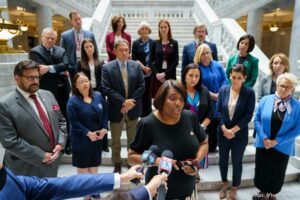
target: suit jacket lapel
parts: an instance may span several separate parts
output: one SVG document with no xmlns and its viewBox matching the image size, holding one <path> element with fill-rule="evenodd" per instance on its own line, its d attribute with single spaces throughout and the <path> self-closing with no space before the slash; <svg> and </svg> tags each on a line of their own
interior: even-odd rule
<svg viewBox="0 0 300 200">
<path fill-rule="evenodd" d="M 36 112 L 35 112 L 31 106 L 23 96 L 16 90 L 16 100 L 17 102 L 27 113 L 31 115 L 34 120 L 42 130 L 43 130 L 44 134 L 48 136 L 48 135 L 39 117 Z"/>
</svg>

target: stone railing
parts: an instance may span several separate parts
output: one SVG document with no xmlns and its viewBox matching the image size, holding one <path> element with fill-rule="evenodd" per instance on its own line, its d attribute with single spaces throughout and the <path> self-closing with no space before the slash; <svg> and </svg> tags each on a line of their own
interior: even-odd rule
<svg viewBox="0 0 300 200">
<path fill-rule="evenodd" d="M 139 0 L 125 0 L 127 1 L 119 0 L 112 0 L 113 8 L 113 13 L 117 15 L 121 15 L 125 17 L 144 17 L 167 18 L 192 18 L 192 13 L 191 9 L 193 6 L 195 0 L 153 0 L 149 1 Z"/>
<path fill-rule="evenodd" d="M 201 0 L 201 4 L 202 2 L 203 1 L 207 1 L 210 6 L 216 13 L 220 18 L 227 17 L 233 18 L 235 19 L 244 15 L 245 15 L 250 11 L 261 7 L 274 0 L 263 0 L 255 1 L 243 0 Z"/>
<path fill-rule="evenodd" d="M 113 13 L 117 15 L 121 15 L 125 17 L 125 18 L 128 17 L 132 18 L 137 17 L 137 18 L 142 17 L 146 17 L 146 18 L 150 17 L 159 18 L 191 18 L 193 13 L 190 9 L 184 9 L 176 8 L 178 9 L 160 8 L 155 9 L 143 8 L 139 9 L 131 8 L 125 8 L 123 9 L 119 8 L 115 8 L 117 9 L 113 9 Z"/>
<path fill-rule="evenodd" d="M 55 13 L 59 14 L 67 18 L 69 17 L 69 12 L 73 10 L 78 11 L 80 12 L 82 17 L 91 17 L 100 1 L 101 0 L 79 0 L 81 1 L 75 0 L 53 0 L 49 1 L 41 0 L 32 0 L 35 2 L 43 6 L 51 8 L 54 12 Z M 103 0 L 101 1 L 105 1 L 107 0 Z"/>
<path fill-rule="evenodd" d="M 105 40 L 105 38 L 110 22 L 110 21 L 112 14 L 112 1 L 110 0 L 101 0 L 94 12 L 93 16 L 91 18 L 87 18 L 83 19 L 84 21 L 84 28 L 90 30 L 94 33 L 98 48 L 100 56 L 102 53 L 102 48 L 104 44 Z"/>
</svg>

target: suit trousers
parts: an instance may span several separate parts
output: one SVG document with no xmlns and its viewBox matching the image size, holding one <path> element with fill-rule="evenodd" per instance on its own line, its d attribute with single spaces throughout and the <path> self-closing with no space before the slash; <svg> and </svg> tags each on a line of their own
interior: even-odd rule
<svg viewBox="0 0 300 200">
<path fill-rule="evenodd" d="M 127 149 L 129 148 L 129 144 L 130 144 L 135 134 L 138 121 L 138 118 L 131 120 L 129 119 L 127 114 L 125 114 L 121 120 L 120 122 L 110 122 L 110 126 L 112 138 L 112 162 L 113 162 L 115 166 L 121 166 L 122 162 L 120 154 L 121 152 L 121 141 L 120 141 L 122 130 L 125 122 L 126 126 L 127 140 Z"/>
<path fill-rule="evenodd" d="M 236 187 L 240 185 L 241 181 L 242 171 L 242 162 L 245 149 L 248 143 L 248 134 L 239 135 L 234 138 L 230 140 L 223 136 L 223 131 L 219 130 L 220 133 L 219 138 L 219 166 L 221 174 L 222 182 L 225 182 L 229 180 L 227 179 L 228 167 L 229 153 L 231 150 L 231 157 L 233 169 L 232 176 L 232 186 Z M 241 133 L 236 133 L 239 134 Z"/>
</svg>

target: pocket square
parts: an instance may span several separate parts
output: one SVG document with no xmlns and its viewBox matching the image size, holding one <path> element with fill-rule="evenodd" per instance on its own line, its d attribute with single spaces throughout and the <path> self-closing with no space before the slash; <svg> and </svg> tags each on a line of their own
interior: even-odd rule
<svg viewBox="0 0 300 200">
<path fill-rule="evenodd" d="M 55 111 L 59 111 L 60 109 L 59 105 L 53 105 L 53 110 Z"/>
</svg>

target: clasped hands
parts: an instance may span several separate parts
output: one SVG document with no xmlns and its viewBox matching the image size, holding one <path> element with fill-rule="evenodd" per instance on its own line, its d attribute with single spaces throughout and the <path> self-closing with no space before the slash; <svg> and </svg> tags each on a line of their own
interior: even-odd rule
<svg viewBox="0 0 300 200">
<path fill-rule="evenodd" d="M 232 128 L 229 129 L 225 127 L 227 126 L 223 125 L 222 124 L 221 129 L 222 130 L 224 137 L 225 137 L 230 140 L 231 138 L 232 140 L 235 136 L 236 132 L 238 132 L 240 129 L 240 127 L 236 125 Z"/>
<path fill-rule="evenodd" d="M 157 81 L 158 79 L 161 83 L 165 82 L 165 78 L 166 74 L 164 72 L 162 73 L 157 73 L 156 75 Z"/>
<path fill-rule="evenodd" d="M 122 107 L 120 111 L 122 114 L 127 114 L 136 104 L 135 105 L 136 101 L 133 99 L 127 99 L 123 102 Z"/>
<path fill-rule="evenodd" d="M 107 130 L 105 129 L 100 129 L 102 130 L 90 131 L 88 132 L 87 135 L 92 142 L 94 142 L 94 141 L 102 139 L 107 133 Z"/>
<path fill-rule="evenodd" d="M 266 149 L 268 149 L 272 148 L 278 144 L 278 141 L 275 140 L 265 139 L 264 138 L 263 142 Z"/>
<path fill-rule="evenodd" d="M 57 144 L 53 150 L 52 149 L 52 153 L 50 152 L 45 152 L 44 157 L 45 158 L 41 161 L 46 164 L 50 164 L 56 160 L 59 156 L 59 154 L 63 148 L 60 144 Z"/>
</svg>

